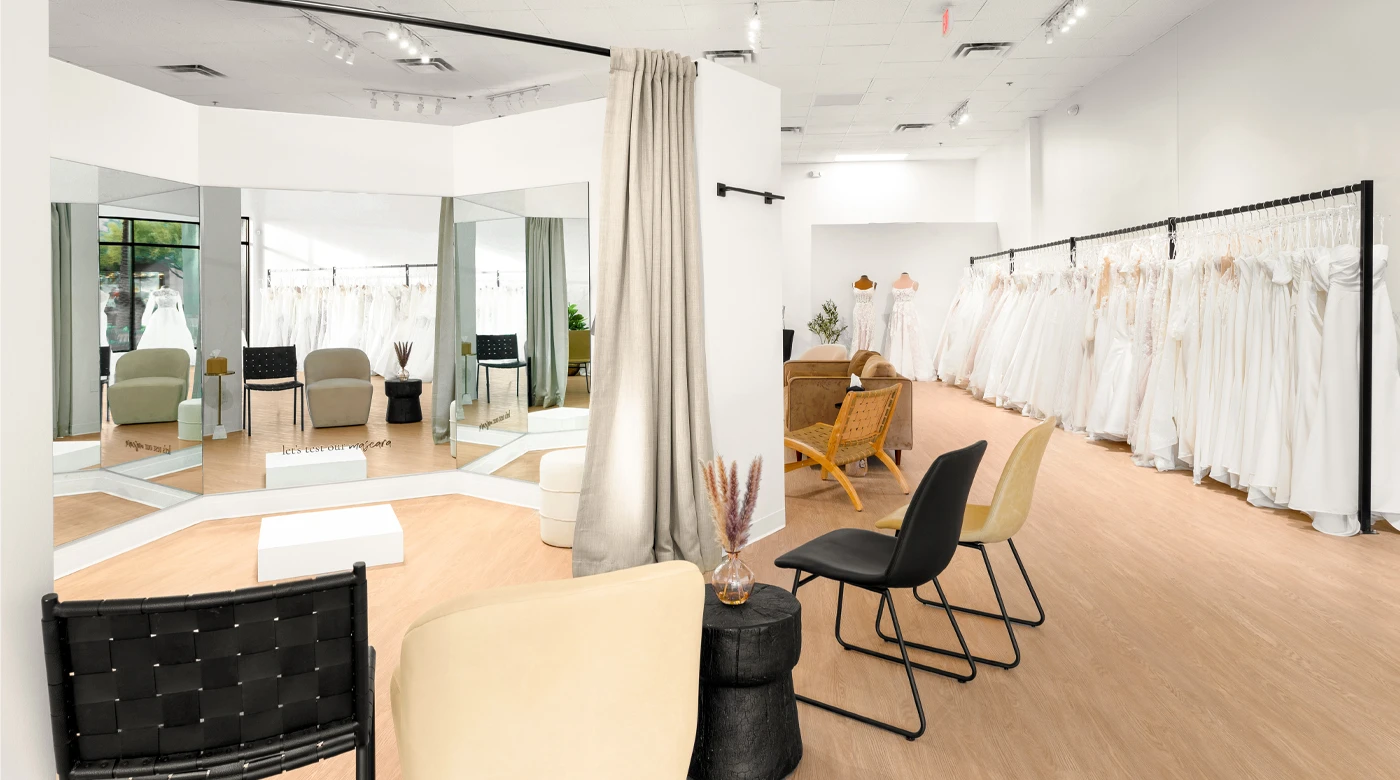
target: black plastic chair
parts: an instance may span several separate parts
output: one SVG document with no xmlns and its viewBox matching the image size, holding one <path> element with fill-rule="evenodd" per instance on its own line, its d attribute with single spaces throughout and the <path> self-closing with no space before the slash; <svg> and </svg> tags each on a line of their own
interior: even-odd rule
<svg viewBox="0 0 1400 780">
<path fill-rule="evenodd" d="M 966 503 L 975 474 L 987 446 L 983 440 L 968 447 L 943 454 L 932 464 L 914 493 L 898 538 L 867 530 L 850 528 L 834 530 L 777 558 L 777 567 L 796 570 L 792 591 L 819 577 L 839 582 L 835 637 L 843 648 L 904 665 L 920 722 L 917 730 L 910 730 L 800 695 L 798 700 L 915 740 L 924 733 L 927 724 L 914 675 L 914 668 L 966 682 L 976 677 L 976 665 L 951 609 L 944 608 L 961 646 L 962 654 L 947 653 L 967 662 L 970 672 L 965 675 L 910 661 L 908 648 L 915 645 L 905 640 L 895 611 L 891 589 L 912 588 L 931 581 L 943 596 L 937 577 L 947 568 L 957 549 Z M 881 611 L 888 606 L 901 656 L 894 656 L 848 643 L 840 635 L 845 588 L 847 584 L 879 594 Z"/>
<path fill-rule="evenodd" d="M 217 593 L 137 599 L 61 602 L 54 593 L 43 598 L 43 636 L 58 780 L 159 777 L 163 780 L 210 780 L 266 778 L 352 750 L 356 752 L 356 780 L 374 780 L 374 649 L 368 644 L 366 566 L 357 562 L 352 571 L 292 582 Z"/>
<path fill-rule="evenodd" d="M 486 377 L 486 401 L 490 403 L 490 385 L 489 370 L 493 368 L 500 369 L 515 369 L 517 397 L 520 392 L 520 369 L 526 367 L 527 363 L 519 358 L 519 352 L 516 334 L 494 335 L 482 335 L 477 336 L 478 363 Z"/>
<path fill-rule="evenodd" d="M 244 376 L 243 388 L 244 394 L 244 428 L 251 437 L 251 396 L 253 391 L 270 392 L 293 390 L 293 424 L 297 423 L 298 417 L 297 413 L 298 395 L 301 403 L 300 429 L 304 430 L 305 419 L 305 384 L 297 379 L 297 359 L 295 346 L 275 347 L 244 347 Z"/>
<path fill-rule="evenodd" d="M 111 354 L 111 346 L 99 346 L 99 372 L 100 394 L 100 402 L 104 410 L 106 419 L 110 422 L 110 410 L 106 408 L 105 394 L 110 376 Z"/>
</svg>

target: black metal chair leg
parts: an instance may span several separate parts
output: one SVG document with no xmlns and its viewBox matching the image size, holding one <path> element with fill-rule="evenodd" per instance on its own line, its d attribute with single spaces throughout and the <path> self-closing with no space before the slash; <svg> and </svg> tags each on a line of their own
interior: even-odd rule
<svg viewBox="0 0 1400 780">
<path fill-rule="evenodd" d="M 913 741 L 925 732 L 927 723 L 913 671 L 914 665 L 910 662 L 889 591 L 885 590 L 880 592 L 882 607 L 888 600 L 902 657 L 898 658 L 849 645 L 840 638 L 840 631 L 843 609 L 845 583 L 839 583 L 836 623 L 836 637 L 843 647 L 904 664 L 919 720 L 918 730 L 909 730 L 802 695 L 796 695 L 797 700 L 842 716 L 904 736 L 908 740 Z M 800 580 L 800 570 L 795 575 L 793 589 L 794 594 L 804 581 Z"/>
<path fill-rule="evenodd" d="M 1026 586 L 1036 606 L 1038 617 L 1034 620 L 998 614 L 950 604 L 952 610 L 999 620 L 1008 619 L 1013 623 L 1030 627 L 1037 627 L 1045 623 L 1045 614 L 1043 607 L 1033 586 L 1013 540 L 1008 538 L 1007 542 L 1016 560 Z M 945 607 L 944 603 L 925 599 L 918 592 L 916 587 L 914 590 L 915 598 L 925 605 L 936 607 Z M 979 543 L 960 543 L 961 546 L 975 547 L 984 546 Z M 990 562 L 987 569 L 995 582 L 995 576 L 991 572 Z"/>
<path fill-rule="evenodd" d="M 300 420 L 301 430 L 305 431 L 305 421 L 306 413 L 305 409 L 306 399 L 306 390 L 304 386 L 299 388 L 301 401 L 301 411 Z"/>
<path fill-rule="evenodd" d="M 1021 655 L 1010 618 L 1006 613 L 1006 609 L 984 545 L 976 545 L 982 553 L 1001 613 L 997 616 L 1004 622 L 1013 650 L 1014 656 L 1012 661 L 1008 662 L 977 656 L 971 656 L 976 663 L 985 664 L 1008 670 L 1016 667 L 1021 662 Z M 964 641 L 962 653 L 942 648 L 907 641 L 908 646 L 917 649 L 957 658 L 965 658 L 968 653 L 968 647 Z M 894 642 L 895 638 L 885 634 L 882 629 L 882 615 L 877 614 L 876 629 L 877 635 L 887 642 Z M 940 586 L 935 577 L 934 583 L 939 589 L 940 596 L 946 601 Z M 947 604 L 942 605 L 951 618 L 951 611 Z"/>
<path fill-rule="evenodd" d="M 490 402 L 490 382 L 489 367 L 483 367 L 482 371 L 485 375 L 486 393 L 486 398 L 488 405 Z"/>
<path fill-rule="evenodd" d="M 520 395 L 520 370 L 517 366 L 516 371 L 515 386 L 517 397 L 521 396 Z"/>
<path fill-rule="evenodd" d="M 970 672 L 965 675 L 936 667 L 929 666 L 918 662 L 912 662 L 914 667 L 925 671 L 954 679 L 961 683 L 969 682 L 977 676 L 976 664 L 985 661 L 971 654 L 954 616 L 949 612 L 948 617 L 963 650 L 961 653 L 907 640 L 902 643 L 908 647 L 964 660 L 969 664 Z M 881 629 L 885 604 L 882 600 L 877 612 L 876 621 L 877 636 L 889 642 L 895 642 L 898 638 L 886 636 Z M 863 652 L 872 652 L 850 645 L 847 649 L 853 649 Z M 891 613 L 893 617 L 893 607 L 891 602 Z"/>
<path fill-rule="evenodd" d="M 252 392 L 245 387 L 245 414 L 247 423 L 246 428 L 248 437 L 251 438 L 252 432 L 251 398 Z"/>
</svg>

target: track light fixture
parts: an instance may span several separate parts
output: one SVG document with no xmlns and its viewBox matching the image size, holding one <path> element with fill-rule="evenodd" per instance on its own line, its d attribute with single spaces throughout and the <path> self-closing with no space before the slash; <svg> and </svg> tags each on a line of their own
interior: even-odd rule
<svg viewBox="0 0 1400 780">
<path fill-rule="evenodd" d="M 747 32 L 750 49 L 757 51 L 760 47 L 762 27 L 762 22 L 759 5 L 756 1 L 753 5 L 753 13 L 748 22 Z"/>
<path fill-rule="evenodd" d="M 353 65 L 357 47 L 355 43 L 338 32 L 318 18 L 310 14 L 303 14 L 308 24 L 307 44 L 317 44 L 319 34 L 323 39 L 322 51 L 329 52 L 335 51 L 334 57 L 348 65 Z"/>
<path fill-rule="evenodd" d="M 432 60 L 432 48 L 429 42 L 423 37 L 407 27 L 399 24 L 391 24 L 384 36 L 390 41 L 396 42 L 399 48 L 411 58 L 417 58 L 421 64 L 429 64 Z"/>
<path fill-rule="evenodd" d="M 535 106 L 539 106 L 539 93 L 550 86 L 549 84 L 540 84 L 522 88 L 493 94 L 486 96 L 489 108 L 494 115 L 501 116 L 516 110 L 518 101 L 518 110 L 523 111 L 526 106 L 525 100 L 527 96 L 533 97 Z M 498 109 L 498 101 L 504 104 L 504 110 Z"/>
<path fill-rule="evenodd" d="M 437 98 L 436 101 L 434 113 L 436 115 L 440 115 L 442 112 L 443 104 L 441 98 Z"/>
<path fill-rule="evenodd" d="M 399 94 L 394 94 L 393 107 L 394 111 L 399 111 L 401 106 Z"/>
<path fill-rule="evenodd" d="M 424 98 L 420 97 L 417 106 L 417 111 L 420 115 L 424 112 L 425 106 L 425 102 Z"/>
<path fill-rule="evenodd" d="M 1047 45 L 1053 44 L 1056 30 L 1061 34 L 1066 34 L 1088 13 L 1088 0 L 1066 0 L 1044 21 L 1045 41 Z"/>
<path fill-rule="evenodd" d="M 955 128 L 969 121 L 970 117 L 968 109 L 969 100 L 965 100 L 955 108 L 948 116 L 948 124 L 950 128 Z"/>
<path fill-rule="evenodd" d="M 377 109 L 378 103 L 377 97 L 379 93 L 376 91 L 371 91 L 371 95 L 369 105 L 372 110 Z"/>
<path fill-rule="evenodd" d="M 400 111 L 404 100 L 416 98 L 416 112 L 420 115 L 427 114 L 428 101 L 433 101 L 433 115 L 441 115 L 445 102 L 458 99 L 452 96 L 427 93 L 398 93 L 387 90 L 367 88 L 363 90 L 369 94 L 369 104 L 371 109 L 377 109 L 379 104 L 378 98 L 382 94 L 387 97 L 392 95 L 392 106 L 394 111 Z"/>
</svg>

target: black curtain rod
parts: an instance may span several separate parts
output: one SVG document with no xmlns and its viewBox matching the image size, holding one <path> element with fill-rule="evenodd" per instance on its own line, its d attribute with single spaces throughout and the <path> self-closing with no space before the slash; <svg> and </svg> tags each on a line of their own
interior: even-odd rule
<svg viewBox="0 0 1400 780">
<path fill-rule="evenodd" d="M 549 47 L 606 57 L 612 56 L 610 49 L 581 43 L 511 31 L 374 9 L 345 6 L 313 0 L 227 0 L 229 1 L 286 8 L 309 12 L 346 16 L 407 25 L 493 38 Z"/>
<path fill-rule="evenodd" d="M 717 196 L 726 198 L 727 192 L 738 192 L 763 197 L 765 204 L 772 204 L 774 200 L 785 200 L 784 196 L 774 194 L 766 191 L 762 192 L 728 185 L 721 183 L 717 183 Z"/>
</svg>

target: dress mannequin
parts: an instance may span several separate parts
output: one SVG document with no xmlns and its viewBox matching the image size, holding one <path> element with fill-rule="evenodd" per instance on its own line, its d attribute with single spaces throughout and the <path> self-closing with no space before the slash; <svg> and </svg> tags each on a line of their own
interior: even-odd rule
<svg viewBox="0 0 1400 780">
<path fill-rule="evenodd" d="M 853 352 L 874 349 L 875 311 L 873 300 L 874 290 L 877 284 L 871 280 L 865 274 L 852 284 L 855 302 L 852 317 L 853 328 L 851 348 Z"/>
<path fill-rule="evenodd" d="M 893 287 L 897 289 L 912 289 L 917 290 L 919 285 L 907 272 L 903 272 L 893 283 Z"/>
</svg>

